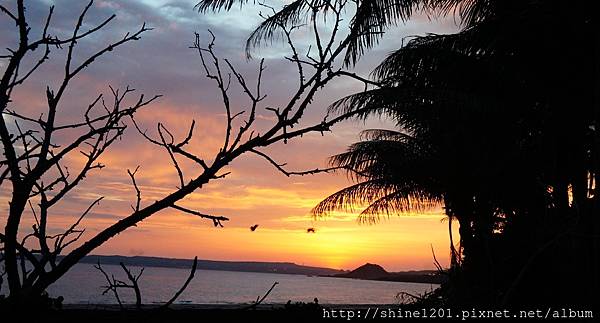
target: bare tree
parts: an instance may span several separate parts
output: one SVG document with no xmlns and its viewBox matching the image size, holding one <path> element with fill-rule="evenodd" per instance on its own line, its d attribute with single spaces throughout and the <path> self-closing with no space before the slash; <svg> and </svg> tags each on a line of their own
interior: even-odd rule
<svg viewBox="0 0 600 323">
<path fill-rule="evenodd" d="M 50 7 L 40 39 L 33 41 L 29 39 L 30 28 L 27 22 L 24 0 L 16 0 L 15 12 L 1 6 L 2 15 L 15 22 L 19 41 L 18 48 L 8 49 L 9 54 L 1 57 L 9 61 L 0 81 L 0 110 L 5 118 L 0 118 L 0 136 L 5 159 L 0 162 L 0 185 L 8 184 L 10 206 L 4 233 L 0 235 L 10 299 L 18 304 L 37 297 L 84 257 L 113 237 L 158 212 L 170 208 L 212 221 L 217 227 L 229 218 L 204 213 L 179 204 L 180 200 L 214 180 L 223 179 L 230 173 L 225 168 L 239 156 L 249 153 L 262 157 L 285 176 L 312 174 L 332 170 L 319 168 L 301 171 L 286 170 L 284 163 L 277 162 L 263 151 L 264 147 L 315 132 L 328 132 L 336 122 L 346 119 L 347 115 L 330 118 L 324 112 L 321 122 L 300 127 L 299 123 L 309 108 L 317 92 L 337 77 L 350 77 L 368 85 L 369 81 L 343 69 L 336 61 L 344 52 L 351 38 L 339 33 L 346 1 L 329 1 L 322 4 L 326 9 L 314 7 L 310 24 L 283 24 L 278 14 L 265 15 L 265 23 L 275 24 L 287 42 L 291 55 L 285 58 L 297 68 L 298 84 L 284 106 L 266 108 L 262 103 L 266 96 L 261 87 L 265 67 L 264 60 L 260 61 L 255 82 L 248 82 L 229 60 L 218 58 L 214 51 L 215 36 L 204 47 L 197 33 L 192 48 L 197 51 L 203 72 L 218 88 L 227 118 L 222 146 L 215 153 L 190 151 L 189 143 L 199 137 L 194 133 L 195 121 L 191 122 L 186 138 L 177 139 L 164 123 L 158 122 L 155 132 L 149 133 L 135 119 L 135 112 L 159 98 L 155 95 L 147 100 L 142 94 L 128 104 L 134 90 L 129 88 L 122 90 L 110 88 L 110 101 L 100 93 L 82 113 L 81 122 L 60 125 L 56 121 L 63 95 L 70 84 L 80 72 L 102 56 L 126 43 L 139 39 L 141 34 L 149 30 L 145 25 L 95 53 L 76 66 L 71 61 L 79 40 L 97 32 L 113 20 L 114 15 L 87 31 L 82 31 L 81 27 L 92 2 L 84 8 L 70 36 L 63 38 L 49 34 L 54 7 Z M 177 188 L 154 202 L 144 205 L 141 191 L 136 181 L 137 170 L 127 171 L 135 193 L 135 201 L 130 214 L 81 242 L 85 230 L 80 227 L 81 222 L 103 198 L 99 197 L 61 234 L 51 235 L 47 233 L 48 221 L 61 201 L 93 171 L 104 167 L 97 160 L 114 141 L 122 136 L 129 120 L 150 143 L 163 149 L 170 159 L 179 183 Z M 13 108 L 11 97 L 13 90 L 24 83 L 49 57 L 50 49 L 66 46 L 64 78 L 57 89 L 47 88 L 47 110 L 39 117 L 30 116 Z M 294 44 L 293 32 L 305 28 L 314 36 L 313 44 L 303 56 Z M 233 106 L 230 99 L 230 85 L 233 81 L 240 85 L 249 103 L 249 109 L 242 110 Z M 268 129 L 259 133 L 255 123 L 258 109 L 265 109 L 274 114 L 275 120 Z M 76 173 L 62 165 L 67 156 L 82 153 L 87 161 Z M 41 49 L 43 53 L 31 69 L 23 73 L 20 69 L 24 62 Z M 57 136 L 67 130 L 81 132 L 65 144 L 57 145 Z M 20 227 L 21 220 L 30 213 L 36 222 L 29 232 Z M 180 165 L 183 160 L 194 163 L 195 169 L 185 171 Z M 326 36 L 321 31 L 326 20 L 329 30 Z M 8 120 L 14 120 L 14 127 L 7 125 Z"/>
</svg>

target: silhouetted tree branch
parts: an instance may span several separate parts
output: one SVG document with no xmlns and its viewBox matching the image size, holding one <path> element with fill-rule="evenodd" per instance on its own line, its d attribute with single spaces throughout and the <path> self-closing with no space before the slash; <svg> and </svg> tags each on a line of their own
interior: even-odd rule
<svg viewBox="0 0 600 323">
<path fill-rule="evenodd" d="M 176 300 L 185 290 L 191 281 L 194 277 L 196 271 L 197 265 L 197 255 L 194 259 L 190 272 L 189 276 L 188 277 L 180 289 L 174 294 L 172 298 L 167 301 L 162 307 L 163 308 L 168 308 L 172 303 L 176 301 Z"/>
<path fill-rule="evenodd" d="M 320 173 L 326 173 L 334 171 L 339 169 L 343 169 L 345 167 L 338 166 L 321 169 L 318 168 L 310 170 L 302 171 L 286 171 L 283 167 L 287 165 L 286 163 L 280 164 L 278 163 L 266 154 L 257 150 L 253 149 L 250 151 L 264 158 L 271 164 L 279 171 L 288 177 L 294 175 L 304 176 L 305 175 L 310 175 Z"/>
<path fill-rule="evenodd" d="M 118 292 L 116 285 L 116 280 L 113 274 L 112 278 L 104 271 L 99 262 L 94 267 L 100 271 L 104 276 L 106 280 L 108 285 L 104 286 L 101 286 L 106 289 L 102 292 L 102 295 L 104 295 L 108 292 L 111 291 L 113 294 L 118 303 L 120 308 L 123 309 L 123 305 L 119 295 Z"/>
<path fill-rule="evenodd" d="M 109 292 L 112 292 L 122 311 L 124 308 L 122 300 L 118 293 L 118 289 L 133 289 L 134 291 L 136 300 L 135 305 L 136 309 L 141 309 L 142 302 L 141 291 L 138 282 L 145 269 L 143 267 L 138 274 L 134 275 L 129 268 L 126 267 L 122 261 L 120 265 L 126 275 L 129 283 L 116 279 L 114 275 L 109 275 L 101 266 L 99 262 L 94 267 L 100 271 L 107 281 L 107 285 L 103 286 L 104 290 L 101 295 L 104 295 Z M 189 276 L 177 292 L 164 304 L 159 308 L 166 309 L 177 300 L 177 299 L 185 290 L 194 277 L 197 267 L 197 257 L 195 257 L 193 261 Z"/>
<path fill-rule="evenodd" d="M 274 282 L 267 292 L 262 296 L 262 298 L 257 297 L 256 301 L 250 305 L 246 307 L 243 308 L 243 310 L 255 309 L 256 307 L 264 301 L 275 287 L 275 286 L 279 284 L 278 282 Z"/>
<path fill-rule="evenodd" d="M 119 305 L 121 309 L 125 309 L 124 308 L 122 301 L 118 293 L 118 289 L 124 289 L 122 288 L 130 289 L 134 290 L 136 300 L 135 305 L 136 309 L 140 309 L 142 304 L 141 296 L 141 292 L 138 283 L 139 278 L 140 278 L 144 271 L 144 268 L 141 268 L 139 274 L 135 275 L 125 266 L 123 262 L 120 263 L 120 267 L 122 268 L 126 275 L 130 283 L 127 283 L 121 280 L 116 279 L 114 275 L 108 276 L 108 275 L 101 266 L 99 261 L 94 267 L 100 271 L 104 276 L 107 282 L 107 285 L 102 287 L 105 289 L 102 294 L 103 295 L 110 291 L 112 292 Z"/>
</svg>

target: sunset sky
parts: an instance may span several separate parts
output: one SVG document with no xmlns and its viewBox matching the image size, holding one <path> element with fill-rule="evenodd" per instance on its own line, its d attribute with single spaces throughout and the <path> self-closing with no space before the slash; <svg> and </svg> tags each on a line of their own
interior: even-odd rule
<svg viewBox="0 0 600 323">
<path fill-rule="evenodd" d="M 229 260 L 284 261 L 307 265 L 351 269 L 366 262 L 377 263 L 389 270 L 433 269 L 432 244 L 441 263 L 448 263 L 449 243 L 447 225 L 440 210 L 426 214 L 393 216 L 376 225 L 358 224 L 356 214 L 336 213 L 329 217 L 315 220 L 310 217 L 310 209 L 322 199 L 350 183 L 344 174 L 324 174 L 288 178 L 254 154 L 238 158 L 227 170 L 232 173 L 224 179 L 217 180 L 188 197 L 181 204 L 205 213 L 230 217 L 224 228 L 214 228 L 211 222 L 170 209 L 155 215 L 111 240 L 93 253 Z M 224 110 L 214 84 L 205 78 L 197 53 L 190 48 L 197 30 L 207 42 L 209 28 L 216 35 L 216 53 L 222 58 L 229 58 L 248 79 L 254 82 L 259 59 L 246 60 L 244 53 L 245 39 L 261 20 L 258 8 L 249 5 L 241 11 L 235 8 L 230 13 L 200 14 L 192 9 L 196 1 L 134 0 L 130 1 L 96 1 L 88 15 L 84 30 L 116 12 L 117 17 L 104 31 L 78 44 L 76 58 L 81 58 L 147 23 L 153 30 L 143 34 L 142 39 L 119 48 L 98 60 L 74 81 L 59 112 L 61 121 L 76 120 L 100 92 L 109 94 L 108 85 L 123 88 L 128 85 L 147 95 L 162 94 L 160 99 L 139 113 L 136 120 L 152 133 L 158 121 L 163 122 L 179 138 L 183 138 L 192 119 L 196 120 L 196 133 L 191 145 L 194 151 L 207 158 L 214 155 L 222 141 L 225 128 Z M 136 196 L 126 171 L 140 165 L 137 179 L 142 191 L 142 203 L 146 205 L 176 189 L 177 177 L 167 154 L 148 143 L 130 126 L 126 135 L 105 154 L 101 161 L 108 166 L 92 172 L 81 187 L 70 194 L 51 216 L 49 225 L 55 230 L 66 227 L 98 196 L 106 197 L 83 224 L 87 229 L 85 237 L 89 237 L 129 213 Z M 358 140 L 360 130 L 368 128 L 394 127 L 389 121 L 376 119 L 365 122 L 349 121 L 335 126 L 332 133 L 310 135 L 271 147 L 267 150 L 273 158 L 291 170 L 300 170 L 326 166 L 328 156 L 344 151 L 349 144 Z M 264 107 L 285 104 L 291 90 L 296 87 L 297 75 L 292 65 L 283 59 L 288 50 L 283 44 L 275 43 L 254 53 L 256 58 L 264 57 L 266 67 L 263 90 L 268 96 L 264 106 L 258 111 L 259 126 L 267 126 L 275 119 Z M 65 50 L 53 49 L 50 62 L 13 94 L 12 108 L 36 118 L 45 110 L 45 88 L 61 81 Z M 400 46 L 404 37 L 432 32 L 447 33 L 457 29 L 453 20 L 431 21 L 425 17 L 419 17 L 389 32 L 378 46 L 362 59 L 355 71 L 365 76 L 386 54 Z M 29 1 L 28 14 L 33 35 L 38 35 L 50 4 L 56 4 L 52 33 L 66 36 L 70 34 L 85 1 Z M 305 119 L 304 124 L 319 122 L 328 104 L 345 95 L 361 90 L 363 85 L 354 81 L 339 79 L 323 89 Z M 14 23 L 3 17 L 0 21 L 0 41 L 3 49 L 16 43 Z M 247 105 L 237 88 L 232 88 L 234 110 L 240 111 Z M 1 190 L 2 223 L 6 220 L 9 188 L 7 184 Z M 301 46 L 309 45 L 312 34 L 299 32 L 296 39 Z M 30 228 L 33 220 L 30 216 L 22 223 L 22 228 Z M 82 161 L 72 157 L 68 162 L 75 169 Z M 260 224 L 255 233 L 248 230 L 252 224 Z M 187 174 L 200 171 L 187 165 Z M 317 233 L 307 234 L 307 227 L 314 227 Z M 6 60 L 0 60 L 0 71 L 4 71 Z M 280 6 L 285 2 L 274 0 L 272 4 Z M 1 1 L 11 8 L 13 2 Z"/>
</svg>

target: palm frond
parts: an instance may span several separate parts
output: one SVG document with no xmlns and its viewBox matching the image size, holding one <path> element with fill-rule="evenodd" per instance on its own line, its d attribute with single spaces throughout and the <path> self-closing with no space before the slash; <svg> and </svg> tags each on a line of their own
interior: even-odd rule
<svg viewBox="0 0 600 323">
<path fill-rule="evenodd" d="M 416 140 L 416 138 L 404 132 L 400 131 L 393 130 L 387 129 L 369 129 L 363 130 L 360 134 L 360 140 L 392 140 L 398 142 L 407 142 L 412 140 Z"/>
<path fill-rule="evenodd" d="M 460 24 L 466 27 L 472 26 L 488 18 L 492 17 L 495 13 L 494 7 L 496 7 L 497 3 L 510 2 L 513 0 L 432 0 L 428 0 L 426 7 L 430 13 L 442 16 L 454 15 L 460 17 Z"/>
<path fill-rule="evenodd" d="M 216 12 L 223 10 L 227 11 L 231 9 L 233 5 L 237 3 L 242 6 L 248 2 L 248 0 L 202 0 L 193 7 L 200 12 L 204 13 L 210 10 Z"/>
<path fill-rule="evenodd" d="M 394 192 L 394 185 L 385 179 L 375 179 L 373 180 L 363 181 L 342 189 L 332 194 L 319 203 L 311 210 L 311 214 L 315 217 L 321 217 L 326 216 L 333 211 L 340 210 L 350 212 L 354 212 L 358 206 L 361 206 L 388 194 Z"/>
<path fill-rule="evenodd" d="M 489 96 L 484 96 L 482 92 L 476 93 L 467 87 L 461 89 L 461 84 L 456 84 L 451 87 L 431 86 L 417 86 L 407 83 L 393 86 L 387 86 L 350 95 L 335 102 L 329 108 L 329 113 L 333 115 L 346 115 L 348 119 L 364 120 L 372 116 L 387 116 L 394 120 L 398 126 L 412 136 L 418 137 L 434 126 L 449 127 L 449 121 L 454 120 L 478 110 L 484 113 L 486 109 L 497 109 L 502 106 L 504 100 L 497 97 L 497 93 L 490 92 Z M 489 102 L 495 102 L 492 106 Z M 472 87 L 478 85 L 473 83 Z"/>
<path fill-rule="evenodd" d="M 368 141 L 362 141 L 351 145 L 346 152 L 334 156 L 330 158 L 331 165 L 342 167 L 351 171 L 351 174 L 358 174 L 356 178 L 362 178 L 367 177 L 371 178 L 390 177 L 395 176 L 404 169 L 411 169 L 415 167 L 414 161 L 422 161 L 427 155 L 427 149 L 423 147 L 416 141 L 402 142 L 391 140 L 372 140 Z"/>
<path fill-rule="evenodd" d="M 415 11 L 422 7 L 424 0 L 364 0 L 358 2 L 356 11 L 350 23 L 350 42 L 347 49 L 344 61 L 345 66 L 354 65 L 365 50 L 371 48 L 378 43 L 385 31 L 390 27 L 401 21 L 406 21 Z"/>
<path fill-rule="evenodd" d="M 442 195 L 429 187 L 423 187 L 415 183 L 406 183 L 402 184 L 391 182 L 386 179 L 377 179 L 357 183 L 341 190 L 329 196 L 319 203 L 311 210 L 311 214 L 315 217 L 321 217 L 328 216 L 331 212 L 336 211 L 355 212 L 358 207 L 369 205 L 359 214 L 359 220 L 363 222 L 376 223 L 381 215 L 402 214 L 409 212 L 413 212 L 420 213 L 442 205 L 443 201 Z"/>
<path fill-rule="evenodd" d="M 509 7 L 502 2 L 514 2 L 512 1 L 474 0 L 364 0 L 359 3 L 350 25 L 351 41 L 348 47 L 344 63 L 348 65 L 354 65 L 363 54 L 365 50 L 369 49 L 376 45 L 385 31 L 400 22 L 406 21 L 416 12 L 424 13 L 430 17 L 443 17 L 451 14 L 456 15 L 460 18 L 460 24 L 467 30 L 484 22 L 490 21 L 497 11 L 497 7 Z"/>
<path fill-rule="evenodd" d="M 358 220 L 363 223 L 373 224 L 377 223 L 382 215 L 389 217 L 392 215 L 402 215 L 410 212 L 421 213 L 443 205 L 443 199 L 441 195 L 437 195 L 425 190 L 420 190 L 416 187 L 409 187 L 404 189 L 399 187 L 393 192 L 381 197 L 373 202 L 360 213 Z"/>
<path fill-rule="evenodd" d="M 384 81 L 390 85 L 390 78 L 394 79 L 405 79 L 409 77 L 412 80 L 418 80 L 420 75 L 421 76 L 438 70 L 440 66 L 448 66 L 449 60 L 461 66 L 465 64 L 458 64 L 467 59 L 470 64 L 473 60 L 469 58 L 470 51 L 465 49 L 462 45 L 463 39 L 455 34 L 447 35 L 429 34 L 425 36 L 415 37 L 403 47 L 393 52 L 384 59 L 384 61 L 375 68 L 372 73 L 373 77 L 381 82 Z"/>
<path fill-rule="evenodd" d="M 312 212 L 314 216 L 322 216 L 336 210 L 341 210 L 353 212 L 357 206 L 369 205 L 361 213 L 360 221 L 376 222 L 381 214 L 416 212 L 420 212 L 441 204 L 442 191 L 436 178 L 438 175 L 436 169 L 440 168 L 428 146 L 405 133 L 390 130 L 374 129 L 364 134 L 372 139 L 359 142 L 352 144 L 346 152 L 333 156 L 330 161 L 332 165 L 341 166 L 348 170 L 350 174 L 358 183 L 337 192 L 325 199 L 314 208 Z"/>
<path fill-rule="evenodd" d="M 364 120 L 372 116 L 377 116 L 390 115 L 400 125 L 407 131 L 411 133 L 422 125 L 416 118 L 412 118 L 413 112 L 417 113 L 422 110 L 430 107 L 430 97 L 434 95 L 428 92 L 440 91 L 437 89 L 424 89 L 407 86 L 386 87 L 372 89 L 347 96 L 333 103 L 328 109 L 329 113 L 335 115 L 345 115 L 349 119 L 353 119 Z"/>
</svg>

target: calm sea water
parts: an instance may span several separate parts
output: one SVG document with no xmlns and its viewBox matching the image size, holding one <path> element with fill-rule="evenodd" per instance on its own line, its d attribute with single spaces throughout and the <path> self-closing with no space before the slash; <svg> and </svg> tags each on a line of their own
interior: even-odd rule
<svg viewBox="0 0 600 323">
<path fill-rule="evenodd" d="M 262 296 L 275 281 L 279 282 L 264 303 L 306 302 L 312 302 L 316 296 L 321 304 L 390 304 L 396 302 L 395 295 L 400 292 L 422 293 L 437 287 L 436 285 L 411 283 L 371 281 L 340 278 L 314 277 L 299 275 L 198 270 L 193 280 L 176 303 L 215 304 L 248 303 L 256 300 L 257 296 Z M 103 275 L 90 264 L 78 264 L 47 291 L 53 296 L 62 295 L 68 304 L 110 304 L 116 302 L 111 293 L 102 296 L 103 286 L 106 282 Z M 149 304 L 166 301 L 179 289 L 189 274 L 189 270 L 183 269 L 147 267 L 139 281 L 143 303 Z M 109 275 L 114 274 L 117 279 L 125 280 L 125 276 L 120 266 L 104 265 L 104 269 Z M 119 294 L 126 304 L 134 302 L 133 292 L 123 288 Z M 140 268 L 131 267 L 132 272 L 137 273 Z"/>
</svg>

